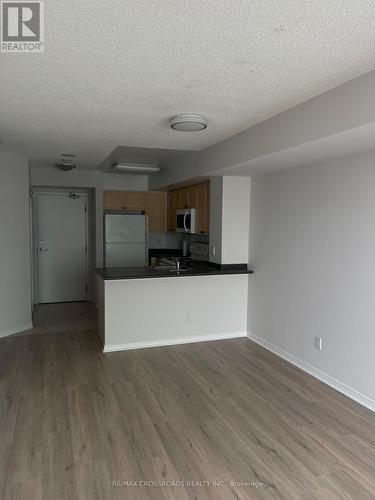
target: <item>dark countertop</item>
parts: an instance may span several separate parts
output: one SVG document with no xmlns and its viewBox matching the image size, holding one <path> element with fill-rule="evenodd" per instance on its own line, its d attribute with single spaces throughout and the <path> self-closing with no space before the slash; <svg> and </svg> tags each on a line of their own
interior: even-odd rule
<svg viewBox="0 0 375 500">
<path fill-rule="evenodd" d="M 164 269 L 158 269 L 158 267 L 133 267 L 111 268 L 106 269 L 102 268 L 97 269 L 97 273 L 102 279 L 107 280 L 136 279 L 151 278 L 197 276 L 226 275 L 251 274 L 254 272 L 248 269 L 246 265 L 241 264 L 237 265 L 218 266 L 207 262 L 200 262 L 194 261 L 187 264 L 189 268 L 187 271 L 182 271 L 179 273 Z"/>
</svg>

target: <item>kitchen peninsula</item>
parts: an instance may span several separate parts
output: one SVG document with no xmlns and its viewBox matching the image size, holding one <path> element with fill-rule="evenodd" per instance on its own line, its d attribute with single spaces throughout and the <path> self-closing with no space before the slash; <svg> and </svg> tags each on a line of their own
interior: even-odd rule
<svg viewBox="0 0 375 500">
<path fill-rule="evenodd" d="M 207 263 L 190 263 L 188 268 L 178 270 L 147 267 L 97 269 L 98 284 L 99 330 L 104 352 L 108 352 L 158 346 L 197 342 L 247 336 L 247 307 L 249 274 L 253 273 L 244 265 L 217 266 Z"/>
</svg>

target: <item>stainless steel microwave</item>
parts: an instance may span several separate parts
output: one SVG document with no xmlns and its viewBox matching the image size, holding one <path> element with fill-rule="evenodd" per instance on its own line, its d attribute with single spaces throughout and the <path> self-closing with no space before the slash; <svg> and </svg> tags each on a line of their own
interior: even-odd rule
<svg viewBox="0 0 375 500">
<path fill-rule="evenodd" d="M 176 231 L 179 232 L 195 234 L 196 230 L 196 209 L 183 209 L 176 211 Z"/>
</svg>

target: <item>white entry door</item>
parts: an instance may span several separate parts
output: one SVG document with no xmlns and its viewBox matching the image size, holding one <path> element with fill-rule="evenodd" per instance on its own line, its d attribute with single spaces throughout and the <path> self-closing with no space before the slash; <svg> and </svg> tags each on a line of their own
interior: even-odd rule
<svg viewBox="0 0 375 500">
<path fill-rule="evenodd" d="M 87 301 L 87 252 L 86 229 L 86 213 L 87 199 L 86 195 L 72 195 L 68 193 L 38 193 L 36 199 L 37 233 L 38 277 L 38 293 L 39 303 L 67 302 L 72 301 Z"/>
</svg>

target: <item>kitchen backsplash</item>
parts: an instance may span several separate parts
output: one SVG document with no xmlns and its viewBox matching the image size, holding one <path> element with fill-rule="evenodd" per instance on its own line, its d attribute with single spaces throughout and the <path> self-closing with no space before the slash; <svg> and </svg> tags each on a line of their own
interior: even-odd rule
<svg viewBox="0 0 375 500">
<path fill-rule="evenodd" d="M 157 249 L 159 248 L 182 249 L 183 241 L 187 239 L 189 247 L 192 242 L 201 242 L 208 243 L 209 239 L 208 235 L 203 235 L 195 234 L 193 235 L 181 233 L 167 232 L 169 233 L 155 233 L 149 232 L 149 248 Z"/>
<path fill-rule="evenodd" d="M 193 242 L 198 242 L 209 243 L 209 237 L 208 235 L 196 234 L 189 234 L 185 235 L 185 237 L 190 243 Z"/>
<path fill-rule="evenodd" d="M 155 233 L 149 232 L 149 248 L 155 248 L 153 249 L 164 248 L 178 249 L 182 248 L 182 234 L 178 233 Z"/>
</svg>

